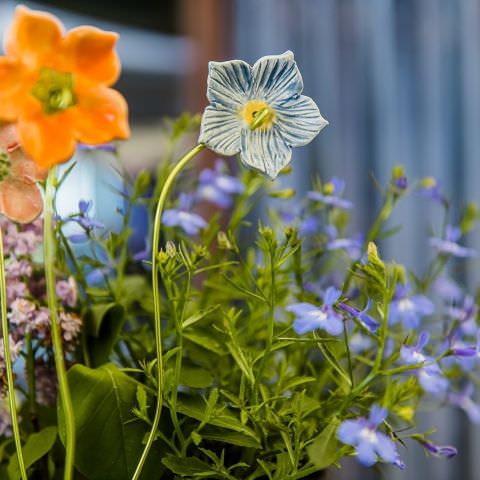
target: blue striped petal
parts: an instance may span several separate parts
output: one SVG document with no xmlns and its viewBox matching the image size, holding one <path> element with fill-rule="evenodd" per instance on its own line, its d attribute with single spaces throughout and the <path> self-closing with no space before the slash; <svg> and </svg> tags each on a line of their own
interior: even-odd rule
<svg viewBox="0 0 480 480">
<path fill-rule="evenodd" d="M 246 129 L 242 129 L 241 146 L 241 161 L 247 166 L 265 174 L 273 180 L 284 167 L 287 166 L 291 158 L 291 148 L 286 144 L 276 126 L 268 129 L 258 129 L 254 130 Z"/>
<path fill-rule="evenodd" d="M 252 67 L 247 63 L 240 60 L 234 60 L 225 62 L 209 62 L 209 72 L 207 86 L 207 98 L 212 104 L 236 111 L 245 103 L 250 89 L 252 76 L 251 73 Z"/>
<path fill-rule="evenodd" d="M 293 54 L 290 50 L 281 55 L 264 56 L 254 64 L 252 71 L 253 79 L 252 89 L 250 94 L 250 98 L 264 100 L 271 104 L 285 101 L 293 97 L 300 95 L 303 90 L 303 81 L 299 70 L 294 60 Z"/>
<path fill-rule="evenodd" d="M 209 105 L 203 113 L 200 131 L 199 142 L 204 144 L 216 153 L 225 156 L 231 156 L 237 154 L 240 150 L 241 145 L 240 138 L 242 126 L 239 118 L 236 113 L 218 109 Z"/>
<path fill-rule="evenodd" d="M 317 106 L 313 100 L 309 97 L 303 95 L 297 98 L 293 98 L 279 105 L 275 105 L 275 111 L 277 115 L 277 123 L 287 144 L 293 147 L 297 147 L 305 145 L 309 143 L 328 123 L 321 115 Z"/>
</svg>

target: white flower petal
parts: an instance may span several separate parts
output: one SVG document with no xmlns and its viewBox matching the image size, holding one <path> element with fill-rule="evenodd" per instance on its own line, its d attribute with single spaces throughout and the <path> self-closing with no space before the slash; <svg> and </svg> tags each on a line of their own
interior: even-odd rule
<svg viewBox="0 0 480 480">
<path fill-rule="evenodd" d="M 303 95 L 297 98 L 293 98 L 281 104 L 275 106 L 275 111 L 277 115 L 277 123 L 287 144 L 293 147 L 299 147 L 307 144 L 329 123 L 321 115 L 317 106 L 313 100 L 309 97 Z"/>
<path fill-rule="evenodd" d="M 229 111 L 219 110 L 212 106 L 208 106 L 203 114 L 200 131 L 199 142 L 205 144 L 216 153 L 225 156 L 231 156 L 237 154 L 240 150 L 241 144 L 240 139 L 242 126 L 237 114 Z"/>
<path fill-rule="evenodd" d="M 296 96 L 300 95 L 303 90 L 303 82 L 302 78 L 291 51 L 288 51 L 281 55 L 264 56 L 254 64 L 252 71 L 253 79 L 252 89 L 250 94 L 250 98 L 264 100 L 271 104 L 284 101 Z"/>
<path fill-rule="evenodd" d="M 290 162 L 291 156 L 291 149 L 285 142 L 277 128 L 275 126 L 268 129 L 259 129 L 255 130 L 245 129 L 242 132 L 241 141 L 241 161 L 247 166 L 257 170 L 265 174 L 272 179 L 276 178 L 279 172 Z"/>
<path fill-rule="evenodd" d="M 251 72 L 252 68 L 248 63 L 240 60 L 234 60 L 225 62 L 209 62 L 209 71 L 207 87 L 207 97 L 211 104 L 219 105 L 231 110 L 238 110 L 246 101 L 251 84 L 252 76 Z"/>
</svg>

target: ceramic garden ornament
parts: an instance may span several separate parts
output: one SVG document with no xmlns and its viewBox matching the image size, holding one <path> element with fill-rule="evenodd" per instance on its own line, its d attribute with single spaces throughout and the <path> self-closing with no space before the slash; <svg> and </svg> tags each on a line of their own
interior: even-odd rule
<svg viewBox="0 0 480 480">
<path fill-rule="evenodd" d="M 321 115 L 317 106 L 311 98 L 302 95 L 303 81 L 292 52 L 288 51 L 283 54 L 262 57 L 252 66 L 241 60 L 235 60 L 224 62 L 210 62 L 207 95 L 210 105 L 206 109 L 203 116 L 199 141 L 215 152 L 221 155 L 230 156 L 240 153 L 242 163 L 265 174 L 273 180 L 290 161 L 292 148 L 308 144 L 328 123 Z"/>
</svg>

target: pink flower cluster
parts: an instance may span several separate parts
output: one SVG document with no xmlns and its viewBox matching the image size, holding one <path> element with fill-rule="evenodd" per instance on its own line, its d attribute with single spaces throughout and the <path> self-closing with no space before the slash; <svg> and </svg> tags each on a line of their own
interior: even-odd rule
<svg viewBox="0 0 480 480">
<path fill-rule="evenodd" d="M 23 348 L 25 335 L 30 335 L 36 352 L 35 368 L 37 401 L 45 404 L 55 402 L 56 382 L 50 333 L 50 314 L 46 304 L 46 295 L 43 268 L 41 263 L 42 255 L 41 249 L 43 236 L 41 219 L 26 225 L 18 225 L 4 218 L 0 218 L 0 224 L 4 234 L 5 265 L 8 315 L 10 326 L 10 349 L 14 363 Z M 55 287 L 59 304 L 59 320 L 66 353 L 75 350 L 77 340 L 82 328 L 82 320 L 75 311 L 78 301 L 78 292 L 76 283 L 73 277 L 59 279 Z M 3 343 L 0 338 L 0 376 L 4 373 Z M 0 405 L 0 417 L 2 409 Z"/>
</svg>

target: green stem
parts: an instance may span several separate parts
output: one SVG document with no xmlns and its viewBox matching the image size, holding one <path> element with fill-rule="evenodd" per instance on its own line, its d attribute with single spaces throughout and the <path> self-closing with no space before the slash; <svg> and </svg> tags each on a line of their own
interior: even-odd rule
<svg viewBox="0 0 480 480">
<path fill-rule="evenodd" d="M 63 409 L 65 421 L 65 447 L 66 451 L 64 475 L 64 480 L 71 480 L 73 477 L 75 452 L 75 424 L 73 407 L 67 379 L 65 360 L 63 351 L 62 336 L 58 318 L 56 294 L 56 285 L 54 268 L 56 255 L 55 234 L 53 223 L 55 190 L 56 182 L 56 169 L 54 166 L 49 172 L 47 179 L 45 193 L 44 226 L 44 255 L 45 275 L 48 307 L 50 313 L 52 342 L 61 403 Z"/>
<path fill-rule="evenodd" d="M 155 337 L 157 376 L 157 402 L 152 427 L 140 459 L 132 478 L 132 480 L 138 480 L 156 435 L 160 420 L 162 407 L 163 386 L 164 378 L 162 352 L 160 291 L 158 272 L 158 253 L 160 238 L 161 221 L 163 212 L 168 196 L 169 192 L 176 177 L 188 163 L 192 159 L 205 148 L 205 144 L 199 144 L 182 157 L 168 176 L 162 188 L 156 210 L 153 229 L 152 254 L 152 284 L 154 308 L 154 319 Z"/>
<path fill-rule="evenodd" d="M 33 349 L 31 333 L 27 333 L 25 336 L 26 350 L 27 348 L 26 364 L 28 379 L 28 388 L 29 410 L 33 428 L 34 428 L 34 432 L 38 430 L 38 426 L 36 406 L 36 393 L 35 370 L 35 353 Z"/>
<path fill-rule="evenodd" d="M 4 358 L 7 377 L 8 397 L 10 411 L 12 423 L 12 428 L 18 462 L 20 469 L 22 480 L 27 480 L 26 468 L 24 462 L 17 414 L 15 394 L 15 388 L 13 376 L 9 337 L 9 329 L 7 313 L 6 287 L 5 267 L 3 245 L 3 233 L 0 226 L 0 275 L 1 315 L 2 333 L 4 349 Z"/>
</svg>

